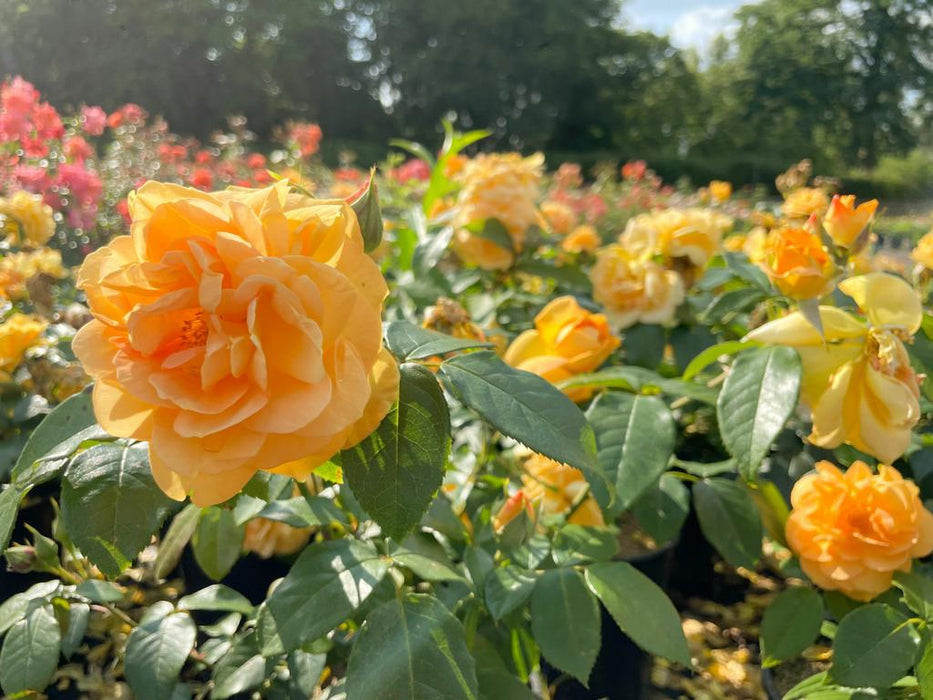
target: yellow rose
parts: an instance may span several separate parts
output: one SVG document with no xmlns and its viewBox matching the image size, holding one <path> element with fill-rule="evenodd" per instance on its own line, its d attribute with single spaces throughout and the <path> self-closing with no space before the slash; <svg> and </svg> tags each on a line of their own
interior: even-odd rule
<svg viewBox="0 0 933 700">
<path fill-rule="evenodd" d="M 816 464 L 816 472 L 806 475 L 795 484 L 791 496 L 793 509 L 786 524 L 787 543 L 799 558 L 801 566 L 814 583 L 825 590 L 839 590 L 855 600 L 868 601 L 890 589 L 895 571 L 910 571 L 913 558 L 928 556 L 933 549 L 933 516 L 920 501 L 918 488 L 892 467 L 881 464 L 877 476 L 862 461 L 856 461 L 844 473 L 826 460 Z"/>
<path fill-rule="evenodd" d="M 287 556 L 293 554 L 303 548 L 309 540 L 314 528 L 295 528 L 285 523 L 259 517 L 249 520 L 246 524 L 243 545 L 245 551 L 252 552 L 265 559 L 275 556 Z"/>
<path fill-rule="evenodd" d="M 14 313 L 7 320 L 0 324 L 0 380 L 9 381 L 12 373 L 21 362 L 27 350 L 36 343 L 47 325 L 44 320 L 18 313 Z"/>
<path fill-rule="evenodd" d="M 590 372 L 598 368 L 620 344 L 620 339 L 611 333 L 606 317 L 602 314 L 594 314 L 580 307 L 572 296 L 564 296 L 553 300 L 544 307 L 535 318 L 535 328 L 524 332 L 515 339 L 506 351 L 504 359 L 507 364 L 522 370 L 534 373 L 555 384 L 578 374 Z"/>
<path fill-rule="evenodd" d="M 340 450 L 362 440 L 385 416 L 398 393 L 398 367 L 382 346 L 381 309 L 388 290 L 377 266 L 365 253 L 357 217 L 343 200 L 317 200 L 290 192 L 287 180 L 261 190 L 233 188 L 212 194 L 174 185 L 149 182 L 130 197 L 131 232 L 88 256 L 78 274 L 78 286 L 85 291 L 94 319 L 80 329 L 73 342 L 75 353 L 96 382 L 92 401 L 98 421 L 110 434 L 148 441 L 153 476 L 167 495 L 180 500 L 187 494 L 201 507 L 231 498 L 259 470 L 279 471 L 301 479 Z"/>
<path fill-rule="evenodd" d="M 846 443 L 889 464 L 903 454 L 910 443 L 912 430 L 920 417 L 919 384 L 903 341 L 917 332 L 922 320 L 922 308 L 917 292 L 903 279 L 884 273 L 870 273 L 845 280 L 839 284 L 840 290 L 854 299 L 867 316 L 867 324 L 835 307 L 819 306 L 824 337 L 797 311 L 748 333 L 747 339 L 774 345 L 787 345 L 797 349 L 803 364 L 802 399 L 811 406 L 813 426 L 809 441 L 818 446 L 830 449 Z"/>
<path fill-rule="evenodd" d="M 709 183 L 708 190 L 714 202 L 721 203 L 725 202 L 732 196 L 733 188 L 731 183 L 727 181 L 714 180 Z"/>
<path fill-rule="evenodd" d="M 541 212 L 550 228 L 559 235 L 564 236 L 571 232 L 577 222 L 577 216 L 573 209 L 568 205 L 560 201 L 548 200 L 541 204 Z"/>
<path fill-rule="evenodd" d="M 461 261 L 468 265 L 472 265 L 485 270 L 506 270 L 511 267 L 515 259 L 514 252 L 498 245 L 491 240 L 475 234 L 466 229 L 459 229 L 455 233 L 451 243 L 452 248 Z"/>
<path fill-rule="evenodd" d="M 13 245 L 32 247 L 41 246 L 51 238 L 55 231 L 54 213 L 51 207 L 44 203 L 41 196 L 18 190 L 13 196 L 7 199 L 0 198 L 0 232 L 6 232 L 8 242 Z"/>
<path fill-rule="evenodd" d="M 701 208 L 677 209 L 673 208 L 639 215 L 631 219 L 619 239 L 619 243 L 637 257 L 645 259 L 658 255 L 670 262 L 681 258 L 693 267 L 702 268 L 719 251 L 723 234 L 732 226 L 732 219 L 718 212 Z"/>
<path fill-rule="evenodd" d="M 595 228 L 589 225 L 585 224 L 576 227 L 565 237 L 561 243 L 562 250 L 569 253 L 580 253 L 585 252 L 590 253 L 596 250 L 601 243 L 601 239 Z"/>
<path fill-rule="evenodd" d="M 811 187 L 801 187 L 790 192 L 786 197 L 781 209 L 787 218 L 795 220 L 805 220 L 814 215 L 821 217 L 827 210 L 830 204 L 829 199 L 825 191 L 819 188 Z"/>
<path fill-rule="evenodd" d="M 823 248 L 819 236 L 801 228 L 781 228 L 770 231 L 764 245 L 762 267 L 782 294 L 797 299 L 810 299 L 819 297 L 828 292 L 831 287 L 835 272 L 835 267 L 829 255 Z"/>
<path fill-rule="evenodd" d="M 610 245 L 598 251 L 596 263 L 589 274 L 594 288 L 594 300 L 604 307 L 611 326 L 617 329 L 624 329 L 638 322 L 650 324 L 669 324 L 673 322 L 675 313 L 685 297 L 683 281 L 677 273 L 666 269 L 650 260 L 644 260 L 631 253 L 621 245 Z"/>
<path fill-rule="evenodd" d="M 911 254 L 911 258 L 926 269 L 933 270 L 933 231 L 930 231 L 920 239 Z"/>
<path fill-rule="evenodd" d="M 605 527 L 605 522 L 599 505 L 591 494 L 584 495 L 589 489 L 589 484 L 580 471 L 538 454 L 533 454 L 524 462 L 523 486 L 522 490 L 526 498 L 544 515 L 555 515 L 569 513 L 574 504 L 579 503 L 567 522 L 584 526 Z"/>
<path fill-rule="evenodd" d="M 870 200 L 855 207 L 855 195 L 834 195 L 823 222 L 824 227 L 831 240 L 838 246 L 845 248 L 851 248 L 871 221 L 879 204 L 877 199 Z"/>
<path fill-rule="evenodd" d="M 537 201 L 544 160 L 543 154 L 538 153 L 525 158 L 517 153 L 495 153 L 480 155 L 465 163 L 458 177 L 464 184 L 458 195 L 454 225 L 460 229 L 454 237 L 453 249 L 464 262 L 486 269 L 507 269 L 515 259 L 513 253 L 466 230 L 467 226 L 481 224 L 489 219 L 497 219 L 505 228 L 511 238 L 514 251 L 521 251 L 527 229 L 538 221 Z"/>
<path fill-rule="evenodd" d="M 0 297 L 15 298 L 22 296 L 26 293 L 25 282 L 38 274 L 42 274 L 59 279 L 66 277 L 67 273 L 62 263 L 60 251 L 42 247 L 35 250 L 10 253 L 0 259 Z"/>
</svg>

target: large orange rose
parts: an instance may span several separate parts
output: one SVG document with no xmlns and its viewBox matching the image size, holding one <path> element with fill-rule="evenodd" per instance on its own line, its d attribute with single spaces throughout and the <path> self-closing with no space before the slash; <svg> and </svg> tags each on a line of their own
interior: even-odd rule
<svg viewBox="0 0 933 700">
<path fill-rule="evenodd" d="M 822 461 L 816 465 L 816 472 L 803 477 L 794 486 L 791 497 L 793 509 L 786 524 L 786 536 L 791 549 L 798 555 L 802 568 L 815 584 L 826 590 L 839 590 L 855 600 L 868 601 L 889 589 L 894 571 L 910 571 L 912 558 L 927 556 L 933 549 L 933 516 L 921 503 L 917 486 L 890 466 L 881 465 L 877 476 L 861 461 L 854 462 L 844 474 L 830 462 Z"/>
<path fill-rule="evenodd" d="M 585 311 L 572 296 L 564 296 L 553 300 L 544 307 L 535 318 L 535 328 L 524 332 L 515 339 L 506 351 L 504 359 L 511 366 L 536 374 L 553 383 L 557 383 L 578 374 L 592 371 L 598 368 L 620 344 L 620 339 L 611 333 L 606 316 Z"/>
<path fill-rule="evenodd" d="M 824 219 L 823 225 L 827 233 L 835 244 L 844 248 L 852 248 L 859 239 L 862 233 L 872 220 L 879 203 L 877 198 L 855 206 L 856 199 L 854 195 L 834 195 Z"/>
<path fill-rule="evenodd" d="M 287 181 L 260 190 L 232 189 L 214 194 L 151 181 L 130 197 L 131 232 L 88 256 L 78 274 L 78 286 L 86 292 L 94 319 L 77 333 L 72 347 L 96 382 L 92 399 L 99 423 L 112 435 L 147 440 L 154 479 L 169 496 L 205 506 L 229 499 L 259 470 L 279 471 L 302 479 L 338 451 L 359 441 L 377 426 L 398 394 L 398 369 L 381 342 L 381 307 L 388 290 L 376 264 L 365 254 L 358 220 L 344 200 L 316 200 L 290 192 Z"/>
</svg>

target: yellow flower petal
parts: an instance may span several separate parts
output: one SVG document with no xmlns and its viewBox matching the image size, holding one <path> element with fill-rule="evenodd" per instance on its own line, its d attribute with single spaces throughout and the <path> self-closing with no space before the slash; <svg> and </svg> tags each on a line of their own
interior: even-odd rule
<svg viewBox="0 0 933 700">
<path fill-rule="evenodd" d="M 901 278 L 890 274 L 878 272 L 849 278 L 839 284 L 839 289 L 853 299 L 866 314 L 871 324 L 876 327 L 891 326 L 905 328 L 912 334 L 919 330 L 922 322 L 922 304 L 918 294 L 911 285 Z"/>
</svg>

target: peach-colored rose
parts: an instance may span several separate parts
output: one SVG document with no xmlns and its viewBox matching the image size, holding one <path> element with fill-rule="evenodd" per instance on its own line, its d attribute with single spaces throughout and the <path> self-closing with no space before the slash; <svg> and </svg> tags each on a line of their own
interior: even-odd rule
<svg viewBox="0 0 933 700">
<path fill-rule="evenodd" d="M 561 249 L 569 253 L 580 253 L 585 252 L 590 253 L 596 250 L 601 243 L 601 239 L 595 228 L 587 224 L 575 227 L 561 242 Z"/>
<path fill-rule="evenodd" d="M 93 320 L 80 329 L 72 347 L 96 383 L 92 400 L 99 423 L 113 435 L 149 441 L 150 462 L 156 482 L 169 496 L 205 506 L 233 497 L 257 470 L 280 471 L 301 479 L 340 450 L 361 440 L 379 424 L 398 394 L 398 369 L 382 344 L 381 311 L 387 288 L 377 265 L 365 254 L 357 217 L 343 200 L 317 200 L 290 192 L 287 180 L 261 190 L 234 189 L 210 194 L 174 185 L 148 182 L 130 197 L 131 232 L 88 256 L 78 274 L 78 286 L 86 292 Z"/>
<path fill-rule="evenodd" d="M 509 497 L 492 520 L 493 527 L 496 532 L 500 532 L 511 522 L 523 512 L 527 513 L 528 517 L 533 519 L 536 514 L 531 503 L 523 490 L 519 490 Z"/>
<path fill-rule="evenodd" d="M 597 252 L 597 260 L 590 274 L 594 290 L 594 299 L 604 307 L 611 326 L 617 329 L 624 329 L 638 322 L 650 324 L 668 324 L 673 322 L 675 313 L 685 297 L 683 281 L 676 272 L 664 268 L 651 260 L 645 260 L 634 255 L 621 245 L 610 245 Z"/>
<path fill-rule="evenodd" d="M 788 219 L 797 220 L 805 220 L 814 215 L 821 218 L 829 206 L 830 202 L 828 196 L 824 190 L 814 187 L 801 187 L 794 190 L 787 195 L 781 209 Z"/>
<path fill-rule="evenodd" d="M 533 454 L 524 462 L 523 489 L 526 498 L 544 515 L 567 514 L 576 503 L 576 508 L 566 522 L 586 526 L 604 526 L 605 522 L 600 508 L 592 494 L 581 495 L 589 489 L 588 483 L 580 471 L 538 454 Z"/>
<path fill-rule="evenodd" d="M 856 199 L 854 195 L 834 195 L 823 222 L 824 227 L 831 240 L 838 246 L 845 248 L 852 248 L 873 217 L 878 206 L 878 200 L 874 199 L 855 206 Z"/>
<path fill-rule="evenodd" d="M 505 362 L 518 369 L 534 373 L 555 384 L 578 374 L 595 371 L 620 344 L 620 339 L 611 333 L 606 316 L 585 311 L 572 296 L 564 296 L 553 300 L 544 307 L 535 318 L 535 328 L 522 333 L 511 344 L 505 354 Z"/>
<path fill-rule="evenodd" d="M 259 517 L 250 520 L 246 523 L 243 547 L 244 551 L 252 552 L 263 558 L 267 559 L 273 556 L 287 556 L 295 553 L 307 544 L 314 528 L 295 528 L 285 523 Z"/>
<path fill-rule="evenodd" d="M 551 229 L 559 235 L 564 236 L 571 232 L 577 221 L 577 216 L 573 209 L 564 202 L 553 200 L 549 200 L 542 203 L 540 209 L 545 220 Z"/>
<path fill-rule="evenodd" d="M 859 601 L 869 601 L 890 588 L 894 571 L 910 571 L 913 558 L 927 556 L 933 549 L 933 516 L 921 503 L 917 486 L 890 466 L 881 465 L 877 476 L 862 461 L 856 461 L 844 473 L 826 460 L 816 464 L 816 472 L 803 477 L 794 486 L 791 497 L 793 509 L 786 525 L 786 537 L 791 548 L 798 556 L 803 569 L 816 585 L 826 590 L 838 590 Z"/>
<path fill-rule="evenodd" d="M 765 242 L 764 251 L 763 269 L 782 293 L 795 299 L 810 299 L 819 297 L 828 292 L 832 284 L 835 270 L 832 260 L 822 246 L 819 236 L 803 228 L 779 228 L 771 231 Z"/>
<path fill-rule="evenodd" d="M 480 155 L 466 162 L 458 177 L 464 184 L 458 196 L 454 225 L 459 229 L 452 242 L 453 251 L 465 262 L 486 269 L 505 269 L 511 266 L 514 257 L 513 252 L 470 232 L 466 227 L 481 224 L 490 219 L 497 219 L 508 232 L 514 251 L 521 251 L 528 228 L 540 220 L 536 205 L 545 157 L 539 153 L 523 158 L 519 153 L 494 153 Z"/>
</svg>

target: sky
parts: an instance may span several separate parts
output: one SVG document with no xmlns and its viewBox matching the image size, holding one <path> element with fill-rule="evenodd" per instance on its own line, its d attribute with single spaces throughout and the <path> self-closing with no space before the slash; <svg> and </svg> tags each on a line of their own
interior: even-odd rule
<svg viewBox="0 0 933 700">
<path fill-rule="evenodd" d="M 624 15 L 636 27 L 647 29 L 659 34 L 670 34 L 673 45 L 682 48 L 696 48 L 702 55 L 716 35 L 729 28 L 734 11 L 749 0 L 628 0 L 624 6 Z"/>
</svg>

